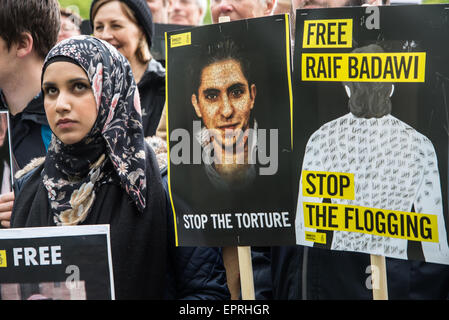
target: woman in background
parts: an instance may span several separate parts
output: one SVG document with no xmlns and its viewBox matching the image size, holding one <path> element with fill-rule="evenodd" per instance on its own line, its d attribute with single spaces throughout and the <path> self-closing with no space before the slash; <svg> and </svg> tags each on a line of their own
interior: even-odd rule
<svg viewBox="0 0 449 320">
<path fill-rule="evenodd" d="M 93 29 L 93 35 L 98 38 L 108 42 L 118 49 L 128 60 L 131 66 L 140 94 L 142 109 L 142 116 L 144 132 L 145 137 L 152 136 L 155 134 L 165 102 L 165 70 L 163 66 L 151 56 L 150 49 L 152 44 L 153 24 L 151 12 L 145 0 L 94 0 L 91 5 L 90 14 L 90 19 Z"/>
</svg>

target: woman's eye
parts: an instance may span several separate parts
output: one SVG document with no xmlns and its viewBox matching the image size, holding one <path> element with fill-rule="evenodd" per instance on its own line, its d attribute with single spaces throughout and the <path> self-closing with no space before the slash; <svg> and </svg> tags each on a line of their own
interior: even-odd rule
<svg viewBox="0 0 449 320">
<path fill-rule="evenodd" d="M 81 92 L 88 88 L 88 86 L 86 84 L 82 83 L 75 83 L 74 86 L 74 91 L 77 92 Z"/>
<path fill-rule="evenodd" d="M 57 94 L 58 90 L 56 88 L 52 87 L 48 87 L 44 89 L 44 93 L 49 96 L 52 96 Z"/>
</svg>

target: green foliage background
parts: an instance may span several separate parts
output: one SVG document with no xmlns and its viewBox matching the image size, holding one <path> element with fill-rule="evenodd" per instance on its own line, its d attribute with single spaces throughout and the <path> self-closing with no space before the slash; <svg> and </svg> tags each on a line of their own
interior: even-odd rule
<svg viewBox="0 0 449 320">
<path fill-rule="evenodd" d="M 89 19 L 89 13 L 90 7 L 92 0 L 59 0 L 60 5 L 63 7 L 74 6 L 78 7 L 79 11 L 79 13 L 83 19 Z M 211 23 L 211 19 L 209 9 L 208 10 L 208 11 L 205 16 L 204 20 L 204 24 L 209 24 Z M 209 8 L 209 4 L 208 7 Z"/>
</svg>

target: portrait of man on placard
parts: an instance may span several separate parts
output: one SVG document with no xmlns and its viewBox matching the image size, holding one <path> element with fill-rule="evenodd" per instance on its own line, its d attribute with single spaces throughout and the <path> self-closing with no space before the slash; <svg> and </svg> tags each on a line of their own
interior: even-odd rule
<svg viewBox="0 0 449 320">
<path fill-rule="evenodd" d="M 248 241 L 249 237 L 236 229 L 240 222 L 233 213 L 278 212 L 290 212 L 292 199 L 289 187 L 289 155 L 291 151 L 290 106 L 285 45 L 285 19 L 268 31 L 263 26 L 272 24 L 275 18 L 271 17 L 244 21 L 240 21 L 191 29 L 192 44 L 169 49 L 168 60 L 168 122 L 170 141 L 170 177 L 172 194 L 174 201 L 176 215 L 191 214 L 221 215 L 229 213 L 232 217 L 229 224 L 234 228 L 209 230 L 212 239 L 212 231 L 225 234 L 228 244 L 237 243 L 237 235 L 241 241 Z M 275 38 L 274 33 L 284 31 L 284 38 Z M 273 84 L 268 80 L 275 77 L 281 80 Z M 176 64 L 180 57 L 189 63 Z M 258 233 L 264 231 L 259 222 Z M 293 233 L 285 232 L 285 237 L 290 237 Z M 180 223 L 177 230 L 184 228 Z"/>
<path fill-rule="evenodd" d="M 198 63 L 193 70 L 194 91 L 191 98 L 195 113 L 202 121 L 202 127 L 200 131 L 194 133 L 196 138 L 211 161 L 205 167 L 206 173 L 213 184 L 220 188 L 242 188 L 252 183 L 256 175 L 254 152 L 256 147 L 257 123 L 252 114 L 255 103 L 257 91 L 255 83 L 250 83 L 249 76 L 249 63 L 242 55 L 234 42 L 230 39 L 210 45 L 205 58 L 197 59 Z"/>
</svg>

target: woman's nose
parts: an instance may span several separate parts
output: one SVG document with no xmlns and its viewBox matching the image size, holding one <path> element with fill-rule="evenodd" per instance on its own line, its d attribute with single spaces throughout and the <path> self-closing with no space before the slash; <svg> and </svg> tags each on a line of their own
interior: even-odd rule
<svg viewBox="0 0 449 320">
<path fill-rule="evenodd" d="M 112 39 L 113 37 L 113 35 L 110 29 L 106 26 L 105 26 L 101 32 L 97 32 L 97 37 L 101 39 L 107 41 Z"/>
<path fill-rule="evenodd" d="M 60 93 L 57 99 L 56 104 L 56 112 L 61 113 L 67 112 L 71 110 L 71 105 L 67 95 L 63 93 Z"/>
</svg>

